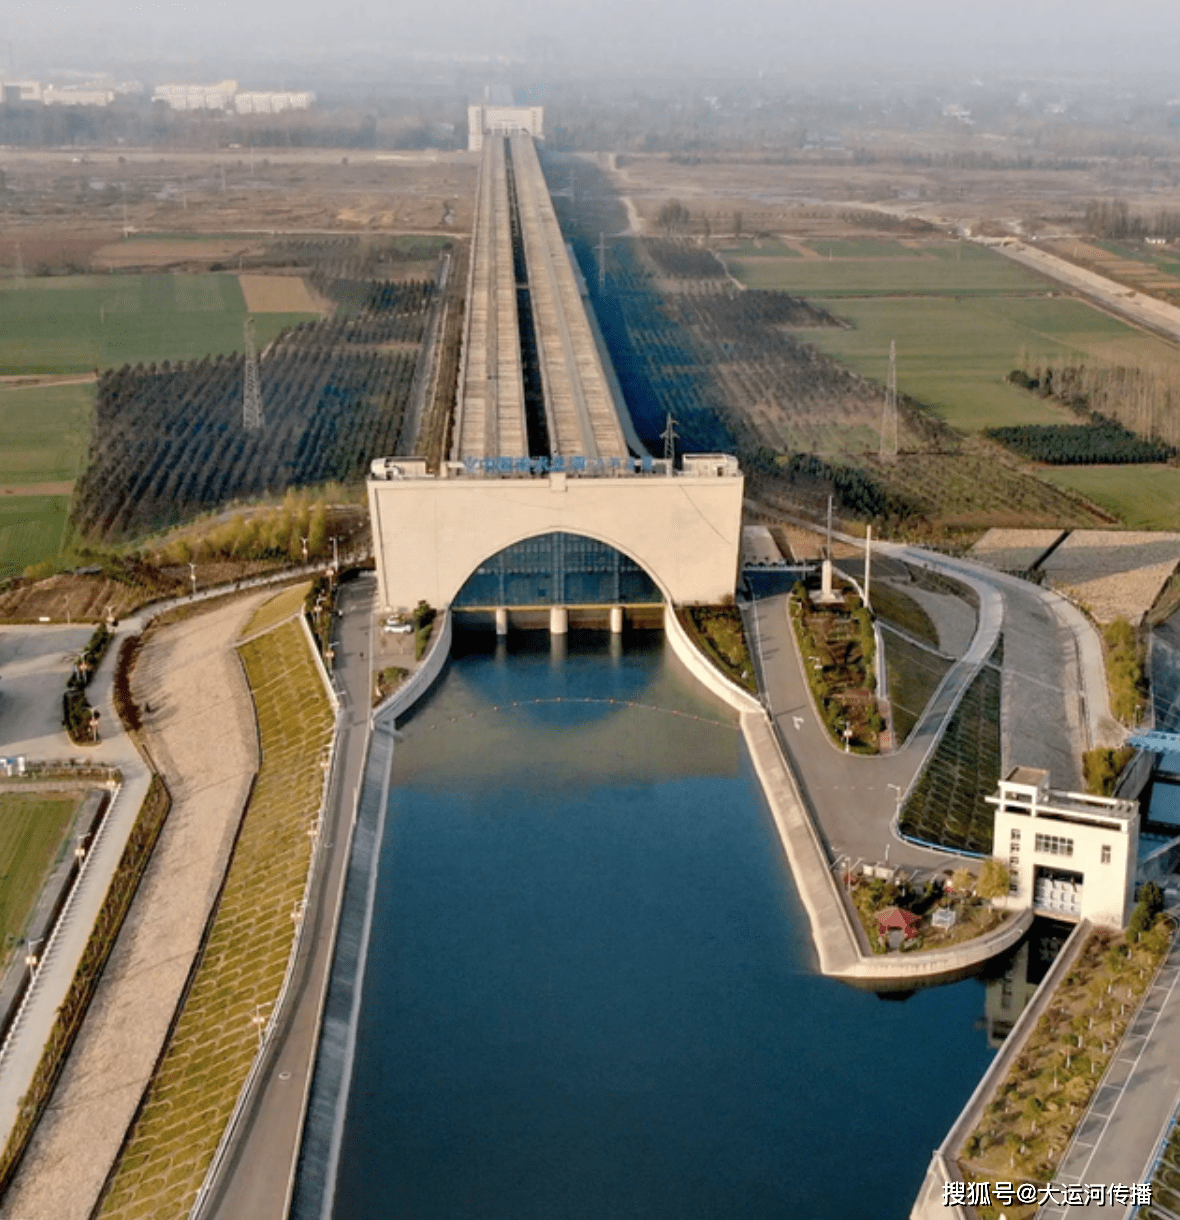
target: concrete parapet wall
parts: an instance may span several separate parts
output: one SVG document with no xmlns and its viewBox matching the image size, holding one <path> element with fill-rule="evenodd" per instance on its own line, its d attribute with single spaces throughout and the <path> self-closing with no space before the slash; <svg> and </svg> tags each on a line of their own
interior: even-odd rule
<svg viewBox="0 0 1180 1220">
<path fill-rule="evenodd" d="M 761 712 L 761 704 L 756 697 L 739 686 L 719 671 L 716 667 L 697 647 L 679 620 L 674 607 L 666 606 L 664 616 L 665 636 L 674 653 L 696 679 L 713 693 L 740 712 L 757 714 Z"/>
<path fill-rule="evenodd" d="M 950 1209 L 942 1205 L 942 1190 L 945 1182 L 961 1180 L 955 1162 L 958 1150 L 975 1127 L 1012 1064 L 1024 1049 L 1040 1017 L 1051 1002 L 1058 985 L 1072 967 L 1088 937 L 1092 925 L 1084 921 L 1077 925 L 1038 988 L 1031 1002 L 1021 1014 L 960 1114 L 933 1156 L 917 1200 L 911 1212 L 911 1220 L 947 1220 L 947 1216 L 964 1216 L 962 1209 Z"/>
<path fill-rule="evenodd" d="M 396 690 L 373 709 L 371 718 L 374 724 L 380 718 L 392 723 L 396 718 L 402 715 L 431 687 L 442 671 L 450 655 L 453 632 L 452 616 L 449 610 L 443 610 L 436 623 L 429 648 L 419 668 Z"/>
</svg>

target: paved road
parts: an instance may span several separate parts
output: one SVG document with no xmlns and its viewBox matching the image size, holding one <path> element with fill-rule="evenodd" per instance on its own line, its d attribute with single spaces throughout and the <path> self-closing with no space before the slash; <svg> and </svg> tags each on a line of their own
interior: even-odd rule
<svg viewBox="0 0 1180 1220">
<path fill-rule="evenodd" d="M 921 768 L 958 699 L 989 654 L 1002 623 L 1002 601 L 997 596 L 983 599 L 979 628 L 966 655 L 953 667 L 904 747 L 894 754 L 871 758 L 843 752 L 832 740 L 814 711 L 788 614 L 786 596 L 761 600 L 749 609 L 769 711 L 777 726 L 799 786 L 814 814 L 833 860 L 846 855 L 854 860 L 883 861 L 918 869 L 944 868 L 953 857 L 905 843 L 892 829 L 899 791 L 905 792 Z"/>
<path fill-rule="evenodd" d="M 882 544 L 879 550 L 894 559 L 931 568 L 972 586 L 980 599 L 979 621 L 969 648 L 952 669 L 904 747 L 895 754 L 874 759 L 842 753 L 814 713 L 783 598 L 764 599 L 749 611 L 768 701 L 799 784 L 816 817 L 833 859 L 846 855 L 855 860 L 884 861 L 919 869 L 949 866 L 953 857 L 905 843 L 893 830 L 899 789 L 904 793 L 920 771 L 958 699 L 992 649 L 1002 629 L 1005 649 L 1004 706 L 1005 734 L 1004 763 L 1049 767 L 1055 786 L 1076 786 L 1080 781 L 1080 751 L 1096 740 L 1104 743 L 1121 733 L 1109 715 L 1100 643 L 1086 619 L 1055 594 L 975 564 L 912 547 Z"/>
<path fill-rule="evenodd" d="M 47 760 L 78 758 L 120 768 L 124 783 L 97 836 L 68 906 L 48 946 L 41 946 L 42 961 L 18 1022 L 11 1032 L 0 1062 L 0 1142 L 6 1140 L 43 1049 L 47 1036 L 76 970 L 107 889 L 150 782 L 149 772 L 121 725 L 110 698 L 119 638 L 112 645 L 87 691 L 92 705 L 100 710 L 103 739 L 97 747 L 75 747 L 61 726 L 61 699 L 74 655 L 83 648 L 94 628 L 40 625 L 31 627 L 4 627 L 0 632 L 0 754 Z"/>
<path fill-rule="evenodd" d="M 1180 1095 L 1180 954 L 1178 938 L 1122 1043 L 1117 1055 L 1095 1095 L 1054 1178 L 1067 1186 L 1077 1184 L 1127 1185 L 1150 1180 L 1151 1162 L 1159 1137 L 1170 1120 Z M 1038 1220 L 1108 1220 L 1125 1210 L 1094 1204 L 1045 1205 L 1038 1213 Z"/>
<path fill-rule="evenodd" d="M 302 940 L 286 1004 L 271 1035 L 263 1067 L 199 1214 L 206 1220 L 281 1220 L 286 1215 L 290 1178 L 299 1146 L 305 1099 L 315 1058 L 321 1000 L 333 952 L 332 934 L 347 856 L 349 833 L 368 739 L 372 610 L 376 593 L 375 580 L 367 574 L 341 588 L 340 606 L 343 611 L 337 650 L 336 685 L 341 694 L 341 725 L 337 761 L 327 802 L 318 861 L 307 908 Z"/>
</svg>

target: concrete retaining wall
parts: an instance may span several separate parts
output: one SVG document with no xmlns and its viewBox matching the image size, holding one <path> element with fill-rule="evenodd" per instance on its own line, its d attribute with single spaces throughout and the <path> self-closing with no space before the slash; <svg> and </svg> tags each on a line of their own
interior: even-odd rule
<svg viewBox="0 0 1180 1220">
<path fill-rule="evenodd" d="M 759 700 L 720 672 L 710 660 L 703 655 L 679 620 L 674 607 L 669 605 L 665 607 L 664 622 L 666 639 L 677 657 L 701 684 L 738 711 L 757 713 L 761 712 L 762 706 Z"/>
<path fill-rule="evenodd" d="M 944 1207 L 942 1203 L 943 1186 L 946 1182 L 962 1180 L 955 1161 L 959 1149 L 978 1123 L 986 1107 L 1014 1061 L 1022 1052 L 1042 1014 L 1050 1004 L 1059 983 L 1072 967 L 1090 932 L 1092 926 L 1084 921 L 1077 925 L 1038 988 L 1031 1002 L 1021 1014 L 971 1096 L 934 1155 L 911 1215 L 911 1220 L 959 1220 L 967 1214 L 963 1209 Z"/>
<path fill-rule="evenodd" d="M 701 653 L 669 607 L 665 615 L 665 633 L 674 652 L 701 683 L 740 712 L 743 734 L 781 840 L 801 899 L 808 915 L 822 974 L 882 989 L 898 989 L 966 973 L 1016 944 L 1032 925 L 1033 913 L 1026 910 L 988 934 L 946 949 L 877 955 L 864 952 L 854 918 L 832 872 L 826 848 L 795 781 L 769 717 L 759 701 L 725 677 Z"/>
</svg>

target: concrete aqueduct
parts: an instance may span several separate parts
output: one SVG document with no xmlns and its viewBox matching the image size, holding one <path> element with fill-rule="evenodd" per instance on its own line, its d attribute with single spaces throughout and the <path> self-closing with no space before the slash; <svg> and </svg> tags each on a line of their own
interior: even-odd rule
<svg viewBox="0 0 1180 1220">
<path fill-rule="evenodd" d="M 506 630 L 512 612 L 548 607 L 551 631 L 565 631 L 571 610 L 609 609 L 612 629 L 621 629 L 628 605 L 717 603 L 733 595 L 739 562 L 743 481 L 736 459 L 726 454 L 686 455 L 678 469 L 641 451 L 613 390 L 587 311 L 581 283 L 562 238 L 531 135 L 484 133 L 460 375 L 450 458 L 434 473 L 421 458 L 375 459 L 368 487 L 381 602 L 390 611 L 425 600 L 435 606 L 495 612 L 498 630 Z"/>
</svg>

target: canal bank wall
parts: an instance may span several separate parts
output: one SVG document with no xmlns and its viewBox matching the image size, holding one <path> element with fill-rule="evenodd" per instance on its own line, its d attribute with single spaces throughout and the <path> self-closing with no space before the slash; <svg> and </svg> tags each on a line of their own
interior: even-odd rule
<svg viewBox="0 0 1180 1220">
<path fill-rule="evenodd" d="M 942 950 L 870 954 L 832 869 L 819 829 L 801 794 L 769 716 L 761 701 L 731 682 L 703 655 L 669 609 L 665 614 L 665 632 L 671 649 L 695 678 L 738 712 L 744 737 L 810 923 L 820 972 L 850 983 L 883 990 L 897 990 L 964 975 L 1017 944 L 1034 922 L 1031 910 L 1022 912 L 985 935 Z"/>
<path fill-rule="evenodd" d="M 941 1144 L 935 1151 L 909 1220 L 967 1220 L 969 1213 L 964 1206 L 943 1204 L 944 1188 L 947 1183 L 964 1181 L 956 1163 L 958 1150 L 978 1124 L 988 1104 L 1013 1063 L 1023 1050 L 1043 1013 L 1051 1002 L 1059 984 L 1072 967 L 1088 937 L 1090 925 L 1084 921 L 1077 925 L 1044 977 L 1033 998 L 1018 1018 L 989 1067 Z"/>
</svg>

